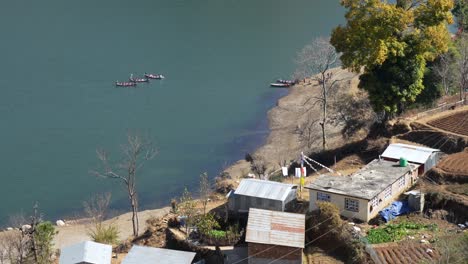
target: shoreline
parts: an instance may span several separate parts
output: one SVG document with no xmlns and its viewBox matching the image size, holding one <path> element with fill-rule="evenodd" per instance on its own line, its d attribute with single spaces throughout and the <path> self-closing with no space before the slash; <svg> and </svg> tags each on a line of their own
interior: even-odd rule
<svg viewBox="0 0 468 264">
<path fill-rule="evenodd" d="M 266 114 L 266 120 L 268 132 L 253 148 L 252 155 L 258 155 L 264 158 L 267 162 L 270 168 L 279 167 L 277 160 L 280 158 L 285 159 L 295 159 L 301 149 L 301 145 L 294 131 L 301 119 L 297 117 L 297 113 L 303 110 L 303 104 L 307 95 L 312 95 L 318 90 L 317 83 L 307 78 L 306 82 L 290 87 L 285 94 L 273 95 L 276 104 L 269 109 Z M 77 218 L 79 219 L 68 220 L 64 219 L 66 226 L 56 226 L 56 230 L 60 232 L 54 237 L 54 247 L 59 248 L 91 239 L 88 235 L 90 224 L 86 222 L 86 218 Z M 119 239 L 123 241 L 132 235 L 131 212 L 125 212 L 109 219 L 103 222 L 108 224 L 111 223 L 117 225 L 119 229 Z M 227 168 L 218 172 L 228 172 L 234 181 L 242 178 L 250 172 L 250 163 L 243 159 L 231 163 Z M 139 222 L 140 230 L 146 230 L 146 220 L 152 217 L 162 217 L 171 211 L 169 206 L 146 209 L 139 212 Z M 347 76 L 349 80 L 340 85 L 353 87 L 357 75 L 335 67 L 334 72 Z"/>
<path fill-rule="evenodd" d="M 276 105 L 269 109 L 267 113 L 268 134 L 264 140 L 251 154 L 260 156 L 265 160 L 270 168 L 278 170 L 280 161 L 287 160 L 297 159 L 301 151 L 306 151 L 307 149 L 298 137 L 296 131 L 299 126 L 306 122 L 309 117 L 303 114 L 305 108 L 304 105 L 309 97 L 313 96 L 320 89 L 317 82 L 311 77 L 300 83 L 289 88 L 286 94 L 277 99 Z M 359 81 L 358 78 L 359 75 L 337 67 L 331 70 L 334 74 L 345 80 L 338 84 L 338 91 L 335 96 L 345 94 L 355 94 L 358 90 L 357 86 Z M 239 179 L 244 177 L 250 170 L 250 163 L 242 159 L 235 162 L 223 171 L 229 173 L 233 179 Z M 327 127 L 328 131 L 329 147 L 343 143 L 340 132 L 342 126 Z M 321 141 L 317 140 L 318 143 L 313 144 L 309 150 L 314 150 L 319 149 L 321 145 Z M 313 114 L 320 114 L 320 109 L 316 107 L 311 110 Z M 317 126 L 313 133 L 321 133 Z"/>
<path fill-rule="evenodd" d="M 86 221 L 86 218 L 77 218 L 79 219 L 69 220 L 64 219 L 66 226 L 56 226 L 56 230 L 60 232 L 54 237 L 54 247 L 57 249 L 84 241 L 89 240 L 88 231 L 90 227 L 90 223 Z M 267 129 L 266 135 L 261 137 L 262 138 L 258 141 L 249 138 L 243 147 L 245 149 L 252 149 L 251 153 L 255 153 L 267 144 L 272 132 L 270 112 L 277 107 L 280 100 L 290 95 L 294 85 L 286 92 L 282 92 L 277 95 L 275 94 L 268 98 L 267 104 L 272 101 L 273 106 L 269 108 L 266 114 L 266 120 L 264 114 L 260 122 L 265 123 L 261 128 Z M 113 223 L 119 227 L 119 239 L 123 241 L 132 235 L 132 231 L 131 212 L 125 212 L 109 219 L 103 222 L 107 224 Z M 148 209 L 139 212 L 139 226 L 141 231 L 146 230 L 146 220 L 152 217 L 161 217 L 169 213 L 171 208 L 166 206 Z M 227 168 L 219 170 L 218 175 L 229 170 L 238 170 L 238 164 L 241 163 L 241 171 L 250 170 L 250 164 L 243 159 L 232 162 Z"/>
</svg>

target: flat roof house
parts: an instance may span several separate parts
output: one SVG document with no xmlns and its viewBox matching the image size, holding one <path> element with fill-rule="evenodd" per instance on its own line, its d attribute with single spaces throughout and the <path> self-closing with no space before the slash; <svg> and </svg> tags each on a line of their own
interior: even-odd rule
<svg viewBox="0 0 468 264">
<path fill-rule="evenodd" d="M 317 201 L 326 201 L 335 204 L 339 209 L 342 215 L 349 218 L 354 218 L 366 222 L 376 216 L 378 212 L 388 205 L 415 183 L 417 176 L 417 165 L 412 164 L 402 167 L 396 162 L 375 159 L 360 170 L 355 173 L 348 176 L 337 176 L 321 175 L 316 180 L 305 187 L 309 189 L 310 197 L 309 211 L 318 209 L 317 205 Z"/>
<path fill-rule="evenodd" d="M 86 241 L 63 248 L 62 247 L 59 262 L 59 264 L 110 264 L 112 256 L 112 246 L 110 245 L 103 244 L 90 241 Z"/>
<path fill-rule="evenodd" d="M 138 246 L 134 245 L 131 249 L 125 258 L 123 259 L 122 264 L 143 264 L 141 263 L 150 264 L 176 264 L 191 264 L 196 254 L 197 253 L 191 252 L 183 251 L 167 249 L 142 246 Z"/>
<path fill-rule="evenodd" d="M 248 242 L 248 264 L 262 264 L 274 262 L 280 264 L 302 264 L 302 252 L 304 247 L 305 235 L 305 215 L 301 214 L 289 213 L 267 210 L 251 208 L 249 214 L 246 232 L 246 242 Z"/>
<path fill-rule="evenodd" d="M 230 212 L 237 214 L 248 213 L 250 208 L 256 208 L 277 211 L 288 211 L 295 205 L 297 190 L 297 185 L 276 182 L 264 180 L 252 179 L 243 179 L 235 191 L 231 191 L 228 195 L 228 207 Z"/>
<path fill-rule="evenodd" d="M 382 154 L 381 157 L 386 160 L 397 161 L 401 158 L 405 158 L 408 162 L 421 165 L 418 171 L 420 176 L 438 163 L 443 153 L 439 149 L 435 149 L 413 145 L 398 143 L 394 144 L 390 144 Z"/>
</svg>

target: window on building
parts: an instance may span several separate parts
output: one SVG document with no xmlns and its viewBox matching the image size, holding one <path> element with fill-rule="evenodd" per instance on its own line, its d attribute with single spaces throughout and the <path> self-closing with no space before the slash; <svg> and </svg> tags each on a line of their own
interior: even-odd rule
<svg viewBox="0 0 468 264">
<path fill-rule="evenodd" d="M 372 212 L 375 208 L 379 208 L 378 207 L 382 201 L 382 200 L 378 198 L 378 196 L 374 197 L 370 202 L 370 212 Z"/>
<path fill-rule="evenodd" d="M 329 194 L 321 192 L 317 192 L 317 201 L 323 201 L 330 202 L 331 199 Z"/>
<path fill-rule="evenodd" d="M 402 176 L 402 177 L 398 179 L 398 186 L 400 189 L 405 187 L 406 182 L 405 181 L 405 176 Z"/>
<path fill-rule="evenodd" d="M 371 200 L 371 204 L 374 208 L 377 207 L 380 203 L 380 202 L 378 198 L 379 197 L 375 197 Z"/>
<path fill-rule="evenodd" d="M 384 199 L 386 200 L 390 198 L 391 198 L 392 194 L 392 185 L 388 186 L 384 191 Z"/>
<path fill-rule="evenodd" d="M 358 212 L 359 212 L 359 200 L 347 198 L 345 198 L 345 209 L 349 211 Z"/>
</svg>

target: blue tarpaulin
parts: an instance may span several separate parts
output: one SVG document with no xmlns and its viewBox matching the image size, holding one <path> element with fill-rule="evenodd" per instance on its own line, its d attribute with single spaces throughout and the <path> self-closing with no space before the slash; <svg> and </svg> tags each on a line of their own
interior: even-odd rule
<svg viewBox="0 0 468 264">
<path fill-rule="evenodd" d="M 410 209 L 407 201 L 394 201 L 389 207 L 385 208 L 381 211 L 379 213 L 383 218 L 386 222 L 387 222 L 393 219 L 397 216 L 405 214 L 410 212 Z"/>
</svg>

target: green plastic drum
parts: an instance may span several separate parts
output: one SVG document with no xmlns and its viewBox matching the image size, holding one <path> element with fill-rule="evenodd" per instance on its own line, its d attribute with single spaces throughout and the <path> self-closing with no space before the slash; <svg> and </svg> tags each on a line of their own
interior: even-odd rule
<svg viewBox="0 0 468 264">
<path fill-rule="evenodd" d="M 399 165 L 400 163 L 400 167 L 405 167 L 409 164 L 408 163 L 407 159 L 403 158 L 400 158 Z"/>
</svg>

